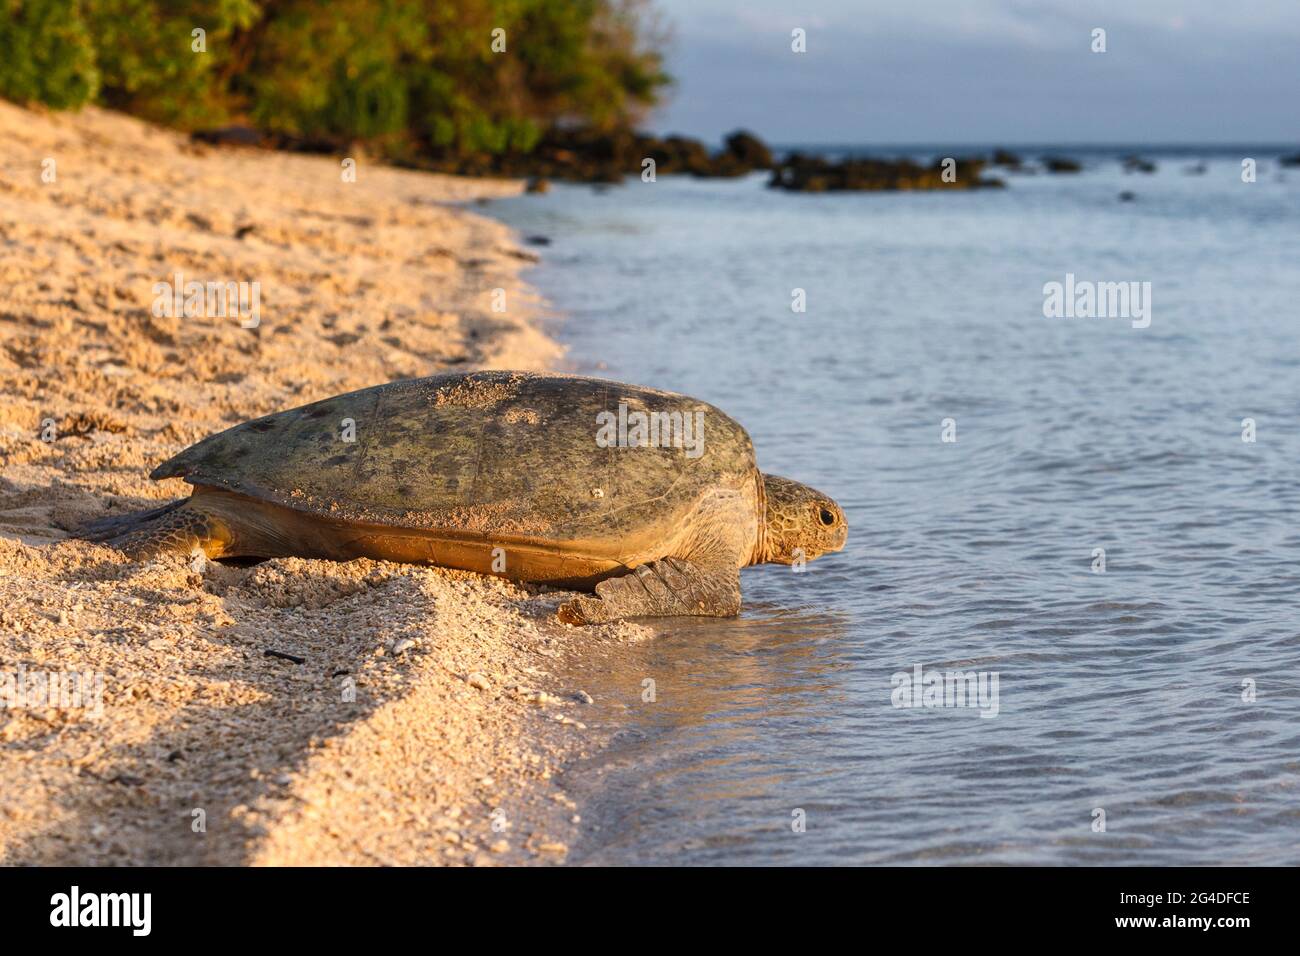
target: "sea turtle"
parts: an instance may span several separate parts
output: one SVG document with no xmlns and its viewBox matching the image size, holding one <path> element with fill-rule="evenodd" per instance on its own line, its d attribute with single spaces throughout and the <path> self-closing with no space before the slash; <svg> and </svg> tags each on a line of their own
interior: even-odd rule
<svg viewBox="0 0 1300 956">
<path fill-rule="evenodd" d="M 740 609 L 739 568 L 761 562 L 798 563 L 844 547 L 846 518 L 834 500 L 798 482 L 758 471 L 750 438 L 738 423 L 711 405 L 682 395 L 587 377 L 490 371 L 442 374 L 367 388 L 253 420 L 208 437 L 155 468 L 152 479 L 182 478 L 195 487 L 189 497 L 153 510 L 98 520 L 82 533 L 140 558 L 199 550 L 211 558 L 296 556 L 347 560 L 359 557 L 432 564 L 595 593 L 564 603 L 558 616 L 569 623 L 595 623 L 636 616 L 683 615 L 734 616 Z"/>
</svg>

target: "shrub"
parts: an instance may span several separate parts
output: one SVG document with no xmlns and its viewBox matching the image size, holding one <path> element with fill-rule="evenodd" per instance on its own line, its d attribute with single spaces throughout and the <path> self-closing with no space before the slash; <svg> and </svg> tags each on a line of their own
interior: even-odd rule
<svg viewBox="0 0 1300 956">
<path fill-rule="evenodd" d="M 658 50 L 663 41 L 641 0 L 333 0 L 0 0 L 0 95 L 66 109 L 95 101 L 154 120 L 190 129 L 244 120 L 270 132 L 335 140 L 378 140 L 454 154 L 529 152 L 555 124 L 579 123 L 607 130 L 630 126 L 668 83 Z M 491 50 L 495 29 L 505 30 L 506 53 Z M 193 50 L 195 29 L 204 30 L 205 52 Z"/>
<path fill-rule="evenodd" d="M 93 99 L 99 91 L 100 78 L 96 66 L 94 45 L 79 0 L 0 0 L 0 96 L 21 102 L 41 102 L 58 109 L 76 108 Z"/>
</svg>

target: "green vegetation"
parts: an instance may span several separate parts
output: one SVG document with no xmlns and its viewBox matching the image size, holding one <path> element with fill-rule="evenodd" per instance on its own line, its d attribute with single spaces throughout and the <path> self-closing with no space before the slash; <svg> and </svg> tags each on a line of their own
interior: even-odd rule
<svg viewBox="0 0 1300 956">
<path fill-rule="evenodd" d="M 32 0 L 28 2 L 0 0 L 4 13 L 0 23 L 0 96 L 21 101 L 40 101 L 56 108 L 76 107 L 93 98 L 100 88 L 92 38 L 75 0 Z"/>
<path fill-rule="evenodd" d="M 394 156 L 413 152 L 457 156 L 529 153 L 549 129 L 572 124 L 607 132 L 631 129 L 667 83 L 659 53 L 664 40 L 642 0 L 167 0 L 0 0 L 0 96 L 65 109 L 95 102 L 189 130 L 243 122 L 280 137 L 342 142 L 368 140 Z M 204 30 L 200 53 L 194 31 Z"/>
</svg>

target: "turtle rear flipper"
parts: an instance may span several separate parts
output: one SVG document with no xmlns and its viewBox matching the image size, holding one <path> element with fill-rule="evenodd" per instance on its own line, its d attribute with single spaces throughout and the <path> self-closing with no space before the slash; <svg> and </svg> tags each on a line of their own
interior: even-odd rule
<svg viewBox="0 0 1300 956">
<path fill-rule="evenodd" d="M 131 513 L 111 515 L 97 519 L 83 526 L 74 533 L 76 538 L 93 542 L 105 542 L 117 536 L 138 528 L 143 524 L 160 517 L 183 506 L 188 499 L 178 499 L 160 507 Z"/>
<path fill-rule="evenodd" d="M 152 558 L 165 554 L 190 554 L 199 549 L 209 557 L 216 558 L 225 553 L 233 537 L 229 524 L 190 497 L 157 508 L 100 519 L 85 526 L 76 536 L 85 540 L 103 543 L 139 560 Z"/>
</svg>

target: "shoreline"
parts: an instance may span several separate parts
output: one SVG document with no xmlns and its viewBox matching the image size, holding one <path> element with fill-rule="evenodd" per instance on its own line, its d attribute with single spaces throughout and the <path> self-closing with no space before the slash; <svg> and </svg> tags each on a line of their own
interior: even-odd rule
<svg viewBox="0 0 1300 956">
<path fill-rule="evenodd" d="M 554 368 L 564 352 L 536 323 L 540 299 L 518 276 L 530 260 L 507 226 L 451 204 L 519 193 L 523 182 L 465 179 L 358 163 L 356 182 L 344 182 L 335 158 L 202 146 L 177 133 L 92 107 L 78 114 L 48 114 L 0 102 L 0 129 L 11 142 L 0 179 L 0 384 L 6 397 L 0 416 L 0 674 L 95 673 L 103 678 L 102 708 L 0 707 L 0 857 L 4 864 L 478 864 L 562 861 L 580 825 L 554 774 L 600 743 L 584 726 L 580 690 L 553 676 L 567 657 L 645 638 L 648 630 L 632 623 L 572 630 L 551 619 L 563 595 L 460 572 L 384 563 L 279 559 L 248 566 L 174 560 L 132 564 L 111 549 L 65 538 L 68 531 L 97 516 L 148 506 L 189 493 L 181 481 L 149 482 L 150 467 L 187 445 L 236 422 L 379 382 L 461 368 Z M 179 272 L 198 281 L 257 282 L 261 292 L 260 323 L 244 329 L 236 319 L 154 315 L 152 287 Z M 492 312 L 491 291 L 503 290 L 509 309 Z"/>
</svg>

